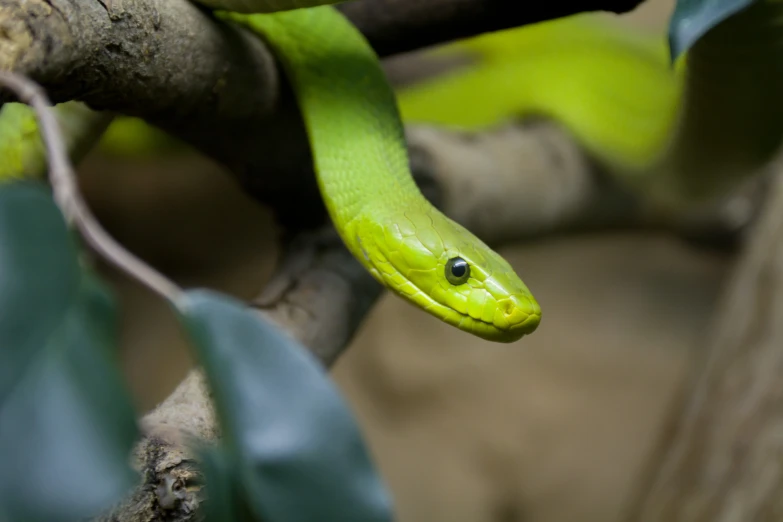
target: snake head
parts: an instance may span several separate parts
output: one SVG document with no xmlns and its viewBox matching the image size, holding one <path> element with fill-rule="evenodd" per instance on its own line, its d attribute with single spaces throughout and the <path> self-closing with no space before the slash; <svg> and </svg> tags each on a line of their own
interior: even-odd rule
<svg viewBox="0 0 783 522">
<path fill-rule="evenodd" d="M 507 261 L 467 230 L 430 206 L 421 210 L 410 208 L 393 217 L 365 222 L 357 228 L 356 242 L 361 247 L 358 256 L 376 278 L 397 294 L 447 323 L 487 340 L 499 342 L 513 342 L 534 331 L 540 323 L 541 309 L 529 290 Z"/>
</svg>

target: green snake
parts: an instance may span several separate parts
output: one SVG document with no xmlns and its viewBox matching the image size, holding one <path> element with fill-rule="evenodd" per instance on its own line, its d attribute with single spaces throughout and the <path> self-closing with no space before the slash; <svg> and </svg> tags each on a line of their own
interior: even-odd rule
<svg viewBox="0 0 783 522">
<path fill-rule="evenodd" d="M 418 96 L 441 97 L 447 110 L 438 113 L 419 110 L 419 120 L 458 126 L 463 115 L 474 115 L 468 127 L 533 112 L 556 118 L 575 133 L 595 155 L 635 180 L 673 179 L 687 188 L 695 172 L 711 174 L 716 186 L 726 185 L 768 161 L 783 134 L 780 94 L 783 83 L 780 30 L 781 0 L 761 0 L 706 35 L 689 53 L 680 88 L 678 76 L 666 71 L 652 48 L 627 36 L 607 37 L 596 26 L 584 25 L 582 33 L 565 28 L 548 35 L 549 47 L 521 65 L 512 52 L 486 51 L 487 67 L 478 71 L 491 81 L 478 81 L 475 72 L 459 73 L 443 84 L 427 84 L 400 97 L 404 113 L 416 121 Z M 491 341 L 512 342 L 536 330 L 541 319 L 541 307 L 507 261 L 469 231 L 437 210 L 419 191 L 409 169 L 402 121 L 394 94 L 376 56 L 364 38 L 339 12 L 323 0 L 200 0 L 227 21 L 243 24 L 268 42 L 293 86 L 310 142 L 318 184 L 332 222 L 348 249 L 376 280 L 413 305 L 462 330 Z M 16 150 L 17 170 L 34 154 L 17 153 L 31 138 L 28 123 L 24 141 L 12 135 L 24 126 L 10 117 L 7 104 L 0 119 L 0 156 Z M 0 180 L 15 173 L 0 168 Z M 725 26 L 741 36 L 727 38 Z M 481 53 L 481 41 L 474 41 L 473 49 Z M 601 68 L 589 62 L 604 57 Z M 558 46 L 558 39 L 578 45 Z M 737 70 L 750 77 L 738 79 Z M 590 81 L 580 81 L 578 71 Z"/>
<path fill-rule="evenodd" d="M 783 1 L 759 0 L 709 31 L 671 68 L 665 35 L 649 35 L 609 19 L 585 14 L 490 34 L 454 44 L 439 52 L 473 57 L 477 64 L 407 88 L 397 97 L 404 121 L 473 130 L 488 128 L 508 120 L 541 115 L 563 124 L 616 177 L 665 209 L 674 209 L 727 193 L 740 181 L 767 164 L 779 147 L 783 131 Z"/>
</svg>

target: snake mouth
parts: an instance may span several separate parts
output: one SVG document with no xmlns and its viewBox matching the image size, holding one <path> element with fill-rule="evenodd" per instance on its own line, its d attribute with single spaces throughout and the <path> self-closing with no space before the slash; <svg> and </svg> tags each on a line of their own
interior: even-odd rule
<svg viewBox="0 0 783 522">
<path fill-rule="evenodd" d="M 388 288 L 408 302 L 442 321 L 468 333 L 489 341 L 505 343 L 512 343 L 535 331 L 541 320 L 540 309 L 535 302 L 528 299 L 534 306 L 532 311 L 528 312 L 517 306 L 512 307 L 504 313 L 505 324 L 501 325 L 477 318 L 440 303 L 410 280 L 404 285 L 395 284 L 387 274 L 373 267 L 371 273 Z"/>
<path fill-rule="evenodd" d="M 496 342 L 510 343 L 518 340 L 525 336 L 534 332 L 540 323 L 541 318 L 540 314 L 530 314 L 523 320 L 507 327 L 502 327 L 495 324 L 476 319 L 468 315 L 460 314 L 456 312 L 460 317 L 459 323 L 455 325 L 460 329 L 474 334 L 483 339 Z"/>
<path fill-rule="evenodd" d="M 507 326 L 499 326 L 494 323 L 475 318 L 467 314 L 463 314 L 454 309 L 434 301 L 431 297 L 427 296 L 430 302 L 428 306 L 424 307 L 425 311 L 445 322 L 462 330 L 489 341 L 505 343 L 514 342 L 535 331 L 540 323 L 541 313 L 534 313 L 526 314 L 520 311 L 515 314 L 516 320 Z"/>
</svg>

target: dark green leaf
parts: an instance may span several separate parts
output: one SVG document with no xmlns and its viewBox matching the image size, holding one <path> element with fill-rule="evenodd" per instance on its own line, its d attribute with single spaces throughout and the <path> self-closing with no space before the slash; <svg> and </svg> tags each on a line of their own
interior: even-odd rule
<svg viewBox="0 0 783 522">
<path fill-rule="evenodd" d="M 306 349 L 238 302 L 208 291 L 188 292 L 181 306 L 184 322 L 190 334 L 210 384 L 221 425 L 225 450 L 236 465 L 243 499 L 266 522 L 300 522 L 316 520 L 348 522 L 386 522 L 392 520 L 390 496 L 375 471 L 354 418 L 326 371 Z"/>
<path fill-rule="evenodd" d="M 240 520 L 236 513 L 240 499 L 236 477 L 234 476 L 236 464 L 229 461 L 227 453 L 215 448 L 198 448 L 198 455 L 201 471 L 205 478 L 206 494 L 202 509 L 205 522 L 236 522 Z"/>
<path fill-rule="evenodd" d="M 137 480 L 129 465 L 130 450 L 137 435 L 135 415 L 114 358 L 117 341 L 115 307 L 106 289 L 78 262 L 78 251 L 60 213 L 47 190 L 28 181 L 0 185 L 0 518 L 12 522 L 51 522 L 83 520 L 109 507 Z"/>
<path fill-rule="evenodd" d="M 677 0 L 676 6 L 669 25 L 669 42 L 672 61 L 688 50 L 691 46 L 712 28 L 728 18 L 751 5 L 755 0 Z"/>
</svg>

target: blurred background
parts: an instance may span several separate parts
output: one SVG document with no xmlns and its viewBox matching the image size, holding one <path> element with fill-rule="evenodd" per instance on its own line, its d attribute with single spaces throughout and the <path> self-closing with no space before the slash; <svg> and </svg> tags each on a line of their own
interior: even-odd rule
<svg viewBox="0 0 783 522">
<path fill-rule="evenodd" d="M 490 343 L 459 332 L 388 294 L 374 308 L 352 346 L 335 366 L 333 374 L 355 410 L 380 468 L 395 497 L 400 522 L 515 522 L 617 521 L 643 473 L 692 358 L 698 350 L 732 258 L 719 252 L 700 250 L 666 234 L 609 232 L 542 240 L 501 250 L 535 293 L 545 313 L 537 333 L 509 346 Z M 270 275 L 278 255 L 273 224 L 268 213 L 242 193 L 218 166 L 187 152 L 154 159 L 117 159 L 96 152 L 82 166 L 83 187 L 95 211 L 115 236 L 183 284 L 215 287 L 243 298 L 253 298 Z M 107 272 L 122 298 L 125 369 L 141 410 L 151 409 L 179 383 L 193 362 L 168 308 L 139 287 L 112 272 Z M 673 1 L 649 0 L 623 20 L 643 31 L 665 31 Z"/>
</svg>

